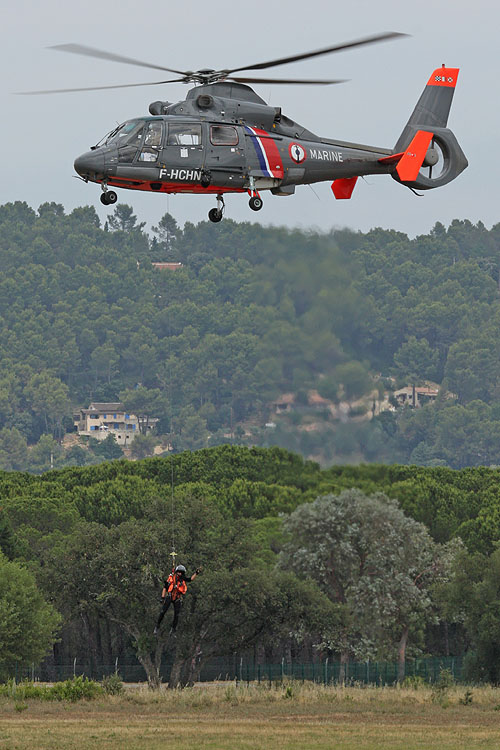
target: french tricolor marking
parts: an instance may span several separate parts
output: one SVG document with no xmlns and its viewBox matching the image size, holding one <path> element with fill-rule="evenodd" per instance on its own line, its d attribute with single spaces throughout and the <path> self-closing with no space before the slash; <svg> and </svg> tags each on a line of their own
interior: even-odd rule
<svg viewBox="0 0 500 750">
<path fill-rule="evenodd" d="M 259 163 L 260 169 L 265 176 L 282 179 L 284 174 L 282 162 L 277 146 L 273 139 L 269 137 L 266 132 L 245 125 L 245 132 L 249 134 L 255 149 Z"/>
</svg>

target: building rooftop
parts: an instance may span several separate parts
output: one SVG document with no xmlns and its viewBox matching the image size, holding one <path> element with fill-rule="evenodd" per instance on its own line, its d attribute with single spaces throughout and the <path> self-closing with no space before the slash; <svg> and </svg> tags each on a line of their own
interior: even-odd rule
<svg viewBox="0 0 500 750">
<path fill-rule="evenodd" d="M 159 270 L 177 270 L 179 269 L 184 265 L 180 262 L 152 262 L 153 267 Z"/>
<path fill-rule="evenodd" d="M 82 409 L 82 413 L 97 412 L 95 411 L 104 413 L 111 412 L 121 412 L 125 411 L 125 407 L 123 403 L 117 402 L 92 402 L 87 409 Z"/>
</svg>

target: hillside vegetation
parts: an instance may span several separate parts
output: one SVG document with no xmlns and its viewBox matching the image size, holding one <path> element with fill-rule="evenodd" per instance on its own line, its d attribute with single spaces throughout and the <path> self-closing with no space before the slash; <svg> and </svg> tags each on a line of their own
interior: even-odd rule
<svg viewBox="0 0 500 750">
<path fill-rule="evenodd" d="M 123 401 L 133 410 L 159 418 L 158 434 L 167 434 L 177 451 L 228 442 L 258 445 L 276 444 L 330 464 L 367 460 L 457 467 L 497 464 L 500 451 L 499 269 L 500 265 L 500 225 L 490 230 L 457 220 L 412 240 L 400 232 L 378 229 L 365 233 L 340 230 L 324 234 L 226 221 L 215 227 L 208 222 L 180 227 L 167 213 L 149 236 L 127 205 L 117 205 L 103 228 L 93 207 L 77 208 L 69 214 L 58 204 L 44 204 L 36 211 L 22 202 L 0 206 L 0 467 L 40 471 L 49 467 L 51 453 L 56 466 L 91 463 L 120 454 L 120 450 L 74 447 L 63 454 L 57 442 L 72 425 L 72 409 L 96 401 Z M 408 384 L 420 384 L 429 380 L 442 385 L 442 397 L 420 410 L 387 411 L 372 419 L 336 419 L 325 409 L 310 413 L 307 394 L 316 390 L 333 404 Z M 294 393 L 296 408 L 276 420 L 271 404 L 283 393 Z M 181 261 L 180 270 L 156 271 L 150 261 Z"/>
</svg>

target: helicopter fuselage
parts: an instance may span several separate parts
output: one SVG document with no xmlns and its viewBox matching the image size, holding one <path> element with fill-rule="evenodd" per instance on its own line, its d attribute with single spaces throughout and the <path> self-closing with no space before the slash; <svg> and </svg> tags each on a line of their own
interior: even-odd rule
<svg viewBox="0 0 500 750">
<path fill-rule="evenodd" d="M 101 143 L 75 161 L 75 169 L 83 179 L 115 187 L 164 193 L 207 193 L 248 192 L 252 195 L 269 189 L 276 195 L 286 196 L 293 194 L 295 186 L 371 174 L 387 174 L 393 166 L 379 161 L 394 151 L 318 137 L 282 114 L 280 109 L 268 106 L 250 87 L 242 84 L 217 83 L 196 87 L 190 91 L 185 101 L 174 104 L 155 102 L 150 106 L 151 116 L 129 120 L 114 131 Z"/>
<path fill-rule="evenodd" d="M 84 180 L 102 183 L 101 200 L 106 206 L 116 202 L 117 194 L 110 187 L 165 193 L 214 193 L 217 197 L 217 207 L 209 212 L 210 221 L 220 221 L 224 210 L 224 193 L 249 192 L 249 207 L 256 211 L 263 207 L 259 191 L 270 190 L 274 195 L 287 196 L 294 194 L 296 186 L 332 180 L 332 191 L 337 199 L 349 199 L 359 176 L 385 174 L 412 189 L 429 190 L 446 184 L 456 178 L 467 166 L 467 161 L 453 133 L 446 126 L 459 69 L 442 67 L 433 72 L 410 118 L 394 148 L 390 149 L 319 137 L 283 114 L 280 108 L 270 107 L 246 84 L 225 81 L 197 86 L 189 91 L 185 100 L 174 104 L 158 101 L 149 106 L 150 115 L 130 120 L 119 126 L 100 143 L 75 161 L 75 169 Z"/>
</svg>

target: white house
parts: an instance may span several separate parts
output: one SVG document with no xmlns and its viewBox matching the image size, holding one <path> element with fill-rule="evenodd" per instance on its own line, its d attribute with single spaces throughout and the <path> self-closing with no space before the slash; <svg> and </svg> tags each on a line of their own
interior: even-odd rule
<svg viewBox="0 0 500 750">
<path fill-rule="evenodd" d="M 118 402 L 104 403 L 92 402 L 87 409 L 82 408 L 79 412 L 74 414 L 74 423 L 79 435 L 93 437 L 99 440 L 105 439 L 108 434 L 113 434 L 118 444 L 125 446 L 131 443 L 140 430 L 142 422 L 136 415 L 126 412 L 124 405 Z M 150 417 L 147 429 L 153 429 L 158 420 Z"/>
</svg>

